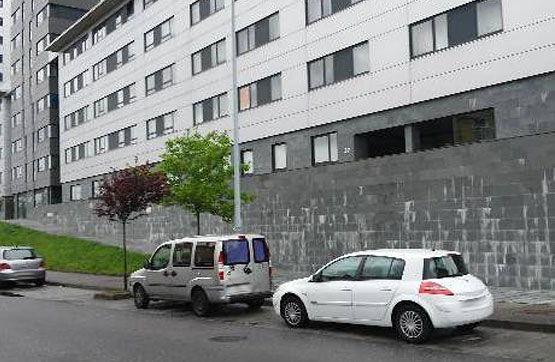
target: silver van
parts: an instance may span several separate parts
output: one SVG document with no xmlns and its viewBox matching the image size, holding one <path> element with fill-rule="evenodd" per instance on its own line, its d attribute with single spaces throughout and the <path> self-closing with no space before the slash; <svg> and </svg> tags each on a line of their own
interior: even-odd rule
<svg viewBox="0 0 555 362">
<path fill-rule="evenodd" d="M 261 235 L 229 235 L 227 236 L 202 236 L 169 241 L 159 246 L 141 269 L 132 274 L 129 281 L 129 288 L 133 291 L 135 306 L 141 309 L 148 307 L 150 300 L 175 300 L 191 302 L 195 314 L 199 316 L 208 316 L 213 305 L 231 303 L 245 303 L 254 309 L 262 306 L 265 299 L 271 297 L 271 276 L 270 253 L 265 237 Z"/>
</svg>

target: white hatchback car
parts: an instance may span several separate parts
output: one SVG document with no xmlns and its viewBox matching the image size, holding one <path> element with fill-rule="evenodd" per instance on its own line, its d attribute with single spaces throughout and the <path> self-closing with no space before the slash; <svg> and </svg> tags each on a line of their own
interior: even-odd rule
<svg viewBox="0 0 555 362">
<path fill-rule="evenodd" d="M 338 322 L 389 327 L 394 327 L 401 338 L 412 343 L 424 342 L 430 335 L 434 328 L 458 327 L 462 329 L 473 329 L 482 321 L 493 314 L 494 305 L 492 296 L 486 286 L 476 277 L 469 275 L 463 257 L 457 252 L 409 249 L 405 250 L 390 250 L 364 251 L 343 256 L 327 264 L 312 276 L 282 284 L 276 291 L 273 298 L 274 309 L 290 327 L 302 327 L 310 320 Z"/>
</svg>

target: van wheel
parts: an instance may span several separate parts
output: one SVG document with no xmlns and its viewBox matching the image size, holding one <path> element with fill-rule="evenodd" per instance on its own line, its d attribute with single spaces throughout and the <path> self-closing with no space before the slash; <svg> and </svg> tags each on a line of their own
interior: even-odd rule
<svg viewBox="0 0 555 362">
<path fill-rule="evenodd" d="M 259 299 L 254 299 L 247 302 L 247 306 L 248 305 L 250 309 L 257 309 L 261 308 L 264 304 L 265 300 L 264 298 L 257 298 Z"/>
<path fill-rule="evenodd" d="M 135 285 L 133 289 L 134 303 L 137 309 L 147 309 L 150 301 L 150 299 L 148 295 L 144 289 L 141 285 L 137 284 L 138 285 Z"/>
<path fill-rule="evenodd" d="M 395 328 L 399 337 L 407 342 L 416 344 L 426 342 L 430 336 L 433 329 L 432 324 L 426 312 L 420 307 L 413 305 L 408 305 L 400 308 L 395 317 Z"/>
<path fill-rule="evenodd" d="M 204 291 L 198 289 L 193 291 L 191 299 L 192 299 L 192 308 L 194 313 L 199 317 L 206 317 L 210 315 L 211 307 L 208 299 Z"/>
<path fill-rule="evenodd" d="M 303 303 L 298 297 L 293 296 L 289 296 L 282 302 L 281 309 L 281 315 L 285 322 L 289 327 L 296 328 L 301 328 L 307 325 L 308 321 L 309 321 L 307 313 Z"/>
</svg>

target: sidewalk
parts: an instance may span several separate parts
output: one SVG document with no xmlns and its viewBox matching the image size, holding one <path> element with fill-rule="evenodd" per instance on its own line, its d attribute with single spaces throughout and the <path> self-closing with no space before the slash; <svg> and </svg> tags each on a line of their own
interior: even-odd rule
<svg viewBox="0 0 555 362">
<path fill-rule="evenodd" d="M 495 314 L 483 324 L 489 327 L 555 333 L 555 291 L 530 291 L 505 288 L 491 287 L 490 289 L 496 301 Z M 47 284 L 104 291 L 109 290 L 121 290 L 123 282 L 121 277 L 98 276 L 94 275 L 67 273 L 47 271 Z"/>
</svg>

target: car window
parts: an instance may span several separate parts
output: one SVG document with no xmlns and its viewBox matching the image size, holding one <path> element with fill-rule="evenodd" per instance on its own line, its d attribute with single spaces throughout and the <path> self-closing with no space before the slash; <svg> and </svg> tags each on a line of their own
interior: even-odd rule
<svg viewBox="0 0 555 362">
<path fill-rule="evenodd" d="M 158 270 L 166 268 L 168 266 L 170 258 L 171 245 L 164 245 L 158 249 L 152 257 L 150 262 L 152 271 L 153 270 Z"/>
<path fill-rule="evenodd" d="M 364 280 L 379 279 L 395 279 L 397 280 L 402 279 L 405 263 L 403 260 L 379 256 L 368 256 L 361 271 L 360 278 Z"/>
<path fill-rule="evenodd" d="M 457 254 L 453 254 L 442 257 L 430 258 L 424 260 L 423 280 L 436 279 L 466 275 L 469 274 L 466 265 L 462 256 Z"/>
<path fill-rule="evenodd" d="M 223 247 L 225 254 L 225 265 L 248 264 L 250 260 L 250 253 L 247 239 L 243 239 L 241 240 L 228 240 L 223 243 Z"/>
<path fill-rule="evenodd" d="M 174 248 L 173 260 L 172 263 L 174 267 L 191 267 L 192 247 L 192 243 L 182 243 L 180 244 L 176 244 Z"/>
<path fill-rule="evenodd" d="M 356 278 L 362 257 L 348 257 L 339 260 L 323 269 L 320 274 L 321 281 L 348 280 L 353 280 Z"/>
<path fill-rule="evenodd" d="M 260 238 L 258 239 L 253 239 L 254 258 L 256 263 L 270 262 L 269 261 L 270 257 L 269 253 L 269 249 L 266 242 L 264 238 Z"/>
<path fill-rule="evenodd" d="M 34 259 L 36 258 L 36 254 L 34 250 L 32 249 L 12 249 L 4 251 L 3 258 L 5 260 L 27 260 Z"/>
<path fill-rule="evenodd" d="M 195 266 L 205 268 L 214 268 L 214 257 L 215 243 L 198 243 L 195 250 Z"/>
</svg>

